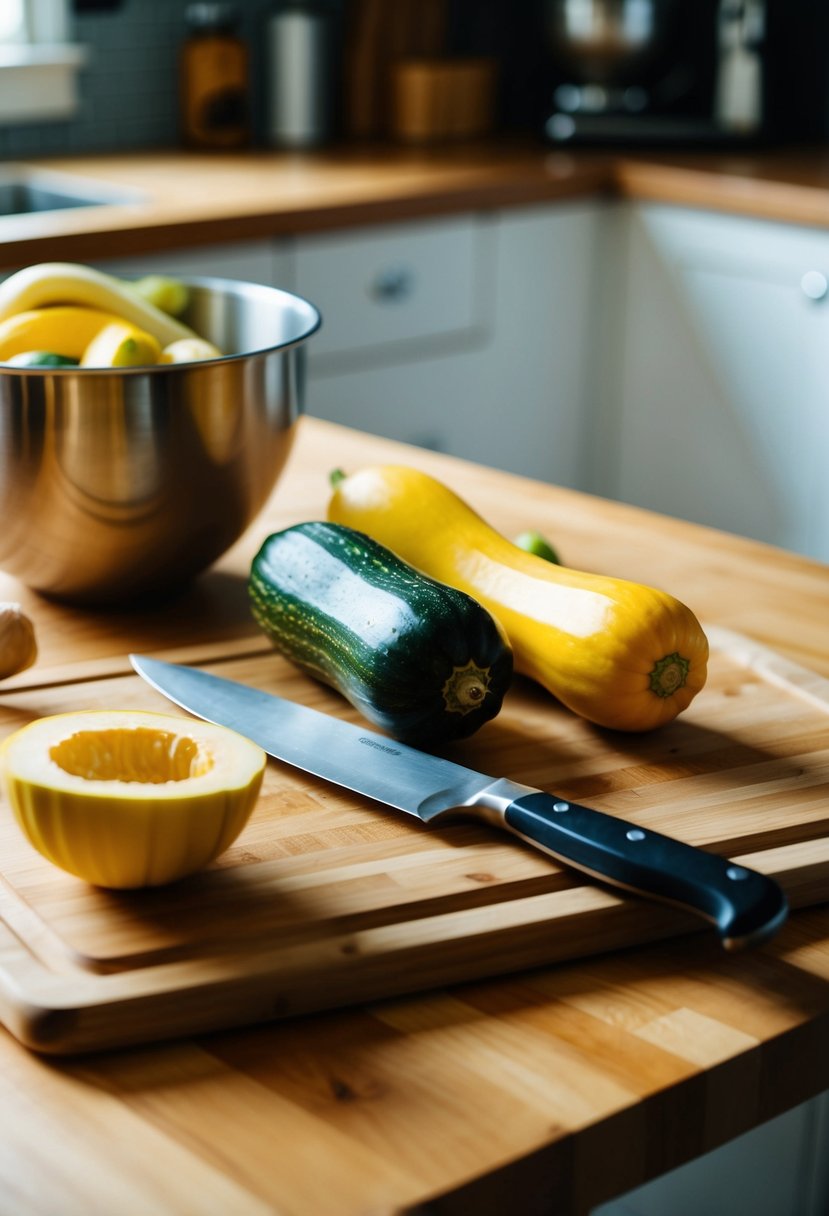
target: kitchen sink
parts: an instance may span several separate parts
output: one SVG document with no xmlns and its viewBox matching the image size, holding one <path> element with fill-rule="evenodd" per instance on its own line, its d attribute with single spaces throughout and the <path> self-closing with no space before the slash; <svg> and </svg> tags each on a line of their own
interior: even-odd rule
<svg viewBox="0 0 829 1216">
<path fill-rule="evenodd" d="M 23 168 L 0 169 L 0 217 L 48 212 L 72 208 L 120 204 L 140 201 L 138 194 L 70 175 Z"/>
</svg>

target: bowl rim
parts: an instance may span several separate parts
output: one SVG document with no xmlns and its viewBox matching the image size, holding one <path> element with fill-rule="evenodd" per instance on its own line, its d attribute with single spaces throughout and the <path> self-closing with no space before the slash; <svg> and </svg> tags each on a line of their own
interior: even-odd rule
<svg viewBox="0 0 829 1216">
<path fill-rule="evenodd" d="M 186 370 L 244 361 L 252 357 L 288 351 L 303 344 L 322 327 L 322 315 L 318 307 L 306 298 L 288 290 L 266 284 L 218 276 L 188 275 L 176 275 L 176 279 L 186 287 L 225 292 L 229 287 L 241 294 L 263 294 L 279 296 L 293 305 L 299 304 L 308 316 L 301 332 L 290 340 L 205 359 L 165 364 L 143 364 L 123 367 L 35 366 L 31 367 L 0 363 L 0 374 L 31 376 L 105 376 L 113 374 L 131 376 L 143 374 L 176 374 Z M 145 275 L 118 275 L 124 281 L 137 281 Z"/>
</svg>

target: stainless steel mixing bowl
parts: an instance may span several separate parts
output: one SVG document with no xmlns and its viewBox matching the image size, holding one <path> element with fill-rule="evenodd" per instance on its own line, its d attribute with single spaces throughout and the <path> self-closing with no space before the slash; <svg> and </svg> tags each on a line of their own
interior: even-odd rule
<svg viewBox="0 0 829 1216">
<path fill-rule="evenodd" d="M 267 500 L 290 452 L 303 402 L 305 343 L 320 326 L 320 314 L 310 302 L 278 289 L 228 280 L 201 278 L 188 280 L 192 299 L 183 320 L 227 354 L 209 362 L 126 369 L 53 369 L 0 366 L 0 567 L 36 590 L 61 599 L 88 604 L 117 603 L 172 590 L 206 568 L 237 540 Z"/>
</svg>

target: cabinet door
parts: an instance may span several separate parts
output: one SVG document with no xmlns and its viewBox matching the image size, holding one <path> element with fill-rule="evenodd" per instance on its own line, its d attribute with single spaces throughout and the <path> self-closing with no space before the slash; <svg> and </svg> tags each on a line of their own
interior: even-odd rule
<svg viewBox="0 0 829 1216">
<path fill-rule="evenodd" d="M 824 1110 L 826 1094 L 799 1106 L 687 1164 L 593 1210 L 590 1216 L 731 1216 L 744 1212 L 754 1216 L 827 1216 L 826 1124 Z"/>
<path fill-rule="evenodd" d="M 469 215 L 425 222 L 387 225 L 379 228 L 301 238 L 296 244 L 294 270 L 297 290 L 318 305 L 325 321 L 311 352 L 311 363 L 337 368 L 359 357 L 362 361 L 403 357 L 433 341 L 456 344 L 485 322 L 487 313 L 478 278 L 488 258 L 488 224 Z"/>
<path fill-rule="evenodd" d="M 829 312 L 819 309 L 794 284 L 763 281 L 748 276 L 700 268 L 684 270 L 683 284 L 700 341 L 719 376 L 723 408 L 718 427 L 714 421 L 710 437 L 712 446 L 722 445 L 717 457 L 723 479 L 727 478 L 733 517 L 742 523 L 742 531 L 784 547 L 829 559 L 829 499 L 823 489 L 823 473 L 829 453 L 829 413 L 825 406 L 829 385 L 826 351 L 829 344 Z"/>
<path fill-rule="evenodd" d="M 475 221 L 475 257 L 471 267 L 465 253 L 461 264 L 471 276 L 473 310 L 459 305 L 469 294 L 460 295 L 450 279 L 445 285 L 454 306 L 444 326 L 384 342 L 382 328 L 361 333 L 358 349 L 309 357 L 307 412 L 374 433 L 447 452 L 540 479 L 583 488 L 586 438 L 589 431 L 586 375 L 592 352 L 592 279 L 597 233 L 605 208 L 596 204 L 569 206 L 560 204 L 482 217 Z M 332 314 L 336 293 L 320 294 L 324 322 L 342 334 L 341 318 Z M 294 286 L 302 294 L 313 295 L 299 273 Z M 444 263 L 444 277 L 459 264 L 455 259 Z M 338 306 L 346 310 L 352 307 L 347 295 Z"/>
<path fill-rule="evenodd" d="M 825 407 L 829 385 L 829 309 L 809 298 L 801 288 L 801 276 L 811 265 L 800 250 L 786 249 L 787 230 L 771 231 L 777 245 L 769 252 L 767 225 L 762 226 L 767 242 L 726 254 L 719 245 L 713 257 L 699 231 L 696 244 L 670 244 L 670 220 L 658 212 L 659 225 L 651 226 L 647 209 L 630 212 L 619 418 L 616 494 L 627 501 L 829 560 L 829 492 L 823 472 L 829 450 L 829 412 Z M 736 224 L 744 238 L 746 222 L 723 220 L 722 225 Z M 822 249 L 829 268 L 829 236 Z"/>
</svg>

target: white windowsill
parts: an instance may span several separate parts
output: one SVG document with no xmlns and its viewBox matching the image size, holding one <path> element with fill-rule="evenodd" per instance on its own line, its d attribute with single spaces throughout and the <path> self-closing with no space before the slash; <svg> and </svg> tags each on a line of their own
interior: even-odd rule
<svg viewBox="0 0 829 1216">
<path fill-rule="evenodd" d="M 20 123 L 71 117 L 78 109 L 77 75 L 87 58 L 86 47 L 76 44 L 53 44 L 39 43 L 30 45 L 7 45 L 0 48 L 0 126 L 16 125 Z"/>
</svg>

